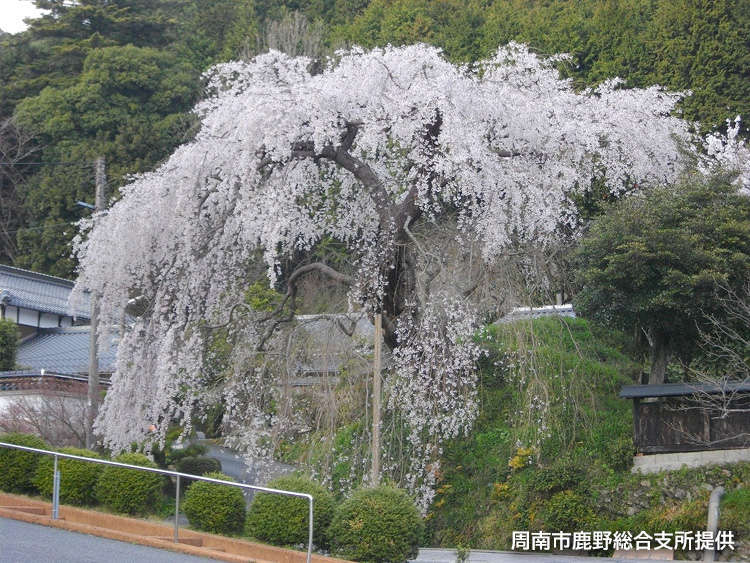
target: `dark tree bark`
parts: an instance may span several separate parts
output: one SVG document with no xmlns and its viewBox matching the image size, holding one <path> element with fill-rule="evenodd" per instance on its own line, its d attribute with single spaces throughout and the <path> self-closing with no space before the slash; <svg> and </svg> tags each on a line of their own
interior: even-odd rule
<svg viewBox="0 0 750 563">
<path fill-rule="evenodd" d="M 650 332 L 650 342 L 652 353 L 652 358 L 651 369 L 648 384 L 661 384 L 665 382 L 666 378 L 666 369 L 671 357 L 669 342 L 669 337 L 665 331 L 654 330 Z"/>
</svg>

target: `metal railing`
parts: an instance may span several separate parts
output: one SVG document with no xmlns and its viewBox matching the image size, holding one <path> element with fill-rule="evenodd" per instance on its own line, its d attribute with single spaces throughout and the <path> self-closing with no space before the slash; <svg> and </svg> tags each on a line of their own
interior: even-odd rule
<svg viewBox="0 0 750 563">
<path fill-rule="evenodd" d="M 313 497 L 309 494 L 257 486 L 211 478 L 155 468 L 127 464 L 106 460 L 79 456 L 0 442 L 0 447 L 6 447 L 46 455 L 54 455 L 53 480 L 52 519 L 58 519 L 59 511 L 60 487 L 60 472 L 58 468 L 58 458 L 64 458 L 149 472 L 176 477 L 175 519 L 174 524 L 174 543 L 178 543 L 180 490 L 180 479 L 185 478 L 210 482 L 257 491 L 307 499 L 309 507 L 308 536 L 307 563 L 311 562 L 313 539 Z"/>
</svg>

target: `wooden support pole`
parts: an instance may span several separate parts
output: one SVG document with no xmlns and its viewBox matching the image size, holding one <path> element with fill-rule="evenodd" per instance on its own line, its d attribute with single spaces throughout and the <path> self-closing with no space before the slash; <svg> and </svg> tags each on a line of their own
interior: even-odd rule
<svg viewBox="0 0 750 563">
<path fill-rule="evenodd" d="M 89 361 L 87 404 L 87 415 L 85 431 L 86 447 L 92 450 L 95 446 L 95 438 L 93 430 L 94 422 L 98 413 L 100 389 L 99 382 L 98 347 L 98 297 L 93 291 L 90 295 L 90 328 Z M 95 170 L 96 187 L 95 200 L 95 212 L 101 212 L 104 208 L 106 179 L 105 162 L 103 156 L 96 159 Z"/>
<path fill-rule="evenodd" d="M 381 396 L 381 352 L 382 330 L 382 318 L 379 312 L 375 316 L 374 368 L 373 395 L 373 416 L 372 439 L 372 486 L 377 488 L 380 478 L 380 420 Z"/>
</svg>

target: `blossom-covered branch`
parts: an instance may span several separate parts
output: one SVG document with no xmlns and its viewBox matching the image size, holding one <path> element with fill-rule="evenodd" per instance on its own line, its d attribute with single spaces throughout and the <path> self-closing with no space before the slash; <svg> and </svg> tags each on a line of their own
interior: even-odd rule
<svg viewBox="0 0 750 563">
<path fill-rule="evenodd" d="M 574 233 L 579 223 L 572 196 L 598 178 L 619 195 L 637 183 L 639 187 L 674 182 L 685 168 L 685 156 L 694 140 L 688 124 L 669 114 L 680 96 L 659 89 L 627 90 L 614 81 L 580 93 L 558 75 L 554 60 L 543 60 L 521 45 L 510 44 L 477 66 L 455 66 L 427 45 L 339 53 L 321 74 L 308 73 L 309 60 L 271 52 L 249 61 L 218 65 L 207 74 L 207 98 L 196 107 L 203 126 L 194 141 L 177 149 L 167 163 L 129 184 L 107 214 L 96 217 L 89 236 L 78 239 L 76 249 L 81 264 L 78 287 L 101 294 L 104 322 L 119 323 L 122 303 L 139 294 L 154 305 L 121 342 L 116 373 L 99 422 L 109 445 L 117 450 L 143 438 L 145 420 L 187 420 L 206 401 L 202 326 L 226 324 L 248 280 L 248 269 L 262 260 L 270 286 L 285 293 L 285 302 L 270 311 L 250 311 L 240 330 L 245 343 L 236 349 L 235 368 L 225 394 L 216 396 L 249 432 L 268 426 L 247 414 L 263 410 L 257 405 L 243 409 L 238 389 L 253 389 L 267 371 L 248 367 L 250 351 L 262 350 L 284 317 L 289 320 L 298 280 L 314 271 L 348 287 L 351 308 L 384 314 L 385 340 L 398 361 L 393 386 L 413 440 L 429 440 L 432 444 L 469 428 L 476 404 L 472 365 L 478 353 L 469 336 L 483 312 L 472 299 L 480 271 L 504 257 L 510 248 L 555 246 L 563 228 Z M 341 249 L 342 269 L 322 259 L 321 249 L 331 240 Z M 434 455 L 438 448 L 414 448 Z"/>
</svg>

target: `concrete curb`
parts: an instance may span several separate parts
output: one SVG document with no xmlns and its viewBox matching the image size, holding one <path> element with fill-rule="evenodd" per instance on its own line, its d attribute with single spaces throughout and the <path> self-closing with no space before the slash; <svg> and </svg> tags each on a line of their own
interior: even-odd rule
<svg viewBox="0 0 750 563">
<path fill-rule="evenodd" d="M 179 543 L 174 543 L 174 527 L 100 512 L 60 505 L 58 520 L 51 519 L 51 504 L 15 495 L 0 493 L 0 517 L 18 520 L 106 538 L 220 560 L 235 563 L 306 563 L 306 553 L 227 537 L 183 529 L 179 530 Z M 312 563 L 350 563 L 343 560 L 316 555 L 312 555 Z"/>
</svg>

